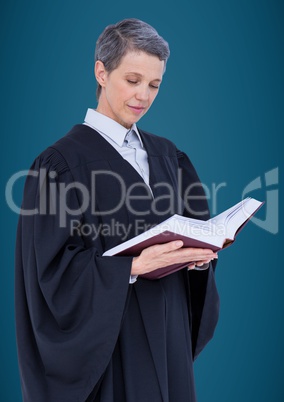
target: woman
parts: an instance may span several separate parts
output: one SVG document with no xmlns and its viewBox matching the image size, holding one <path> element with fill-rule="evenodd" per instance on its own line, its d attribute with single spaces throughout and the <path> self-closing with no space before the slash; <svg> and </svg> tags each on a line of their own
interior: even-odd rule
<svg viewBox="0 0 284 402">
<path fill-rule="evenodd" d="M 213 335 L 218 315 L 218 300 L 212 264 L 218 256 L 210 250 L 204 249 L 182 248 L 182 241 L 177 241 L 148 247 L 137 257 L 103 257 L 106 250 L 162 221 L 175 212 L 200 219 L 208 219 L 208 207 L 196 172 L 186 155 L 178 150 L 169 140 L 145 132 L 137 128 L 136 123 L 149 109 L 159 90 L 169 55 L 168 45 L 150 25 L 135 19 L 127 19 L 106 28 L 97 41 L 95 60 L 95 74 L 98 85 L 96 110 L 88 109 L 84 123 L 74 126 L 70 132 L 36 158 L 27 178 L 18 230 L 16 257 L 16 316 L 19 363 L 24 402 L 146 402 L 191 402 L 195 401 L 193 361 Z M 148 280 L 143 275 L 173 263 L 187 263 L 188 267 L 157 280 Z"/>
</svg>

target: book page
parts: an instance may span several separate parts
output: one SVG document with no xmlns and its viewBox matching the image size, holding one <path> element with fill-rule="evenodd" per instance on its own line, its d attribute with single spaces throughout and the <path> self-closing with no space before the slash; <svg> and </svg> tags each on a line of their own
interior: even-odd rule
<svg viewBox="0 0 284 402">
<path fill-rule="evenodd" d="M 223 227 L 225 231 L 227 239 L 233 240 L 238 230 L 255 212 L 262 204 L 261 202 L 249 197 L 239 202 L 239 203 L 213 218 L 209 220 L 214 223 L 217 228 L 221 229 Z"/>
<path fill-rule="evenodd" d="M 174 233 L 206 243 L 215 244 L 216 236 L 224 238 L 224 229 L 221 233 L 217 233 L 216 227 L 212 222 L 189 218 L 178 215 L 174 215 L 170 220 L 169 225 L 166 229 Z"/>
<path fill-rule="evenodd" d="M 188 218 L 180 215 L 175 215 L 172 217 L 174 217 L 176 221 L 192 227 L 194 227 L 207 228 L 209 231 L 213 227 L 211 226 L 215 224 L 209 220 L 205 221 L 192 218 Z"/>
</svg>

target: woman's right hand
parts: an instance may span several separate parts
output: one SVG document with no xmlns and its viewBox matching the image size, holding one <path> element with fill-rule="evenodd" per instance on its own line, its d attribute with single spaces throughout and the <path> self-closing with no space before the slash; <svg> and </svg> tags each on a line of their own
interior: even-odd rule
<svg viewBox="0 0 284 402">
<path fill-rule="evenodd" d="M 144 249 L 139 256 L 133 258 L 131 273 L 131 275 L 142 275 L 163 267 L 178 263 L 187 263 L 190 269 L 194 268 L 195 265 L 199 266 L 208 263 L 219 256 L 210 249 L 198 248 L 183 248 L 183 242 L 179 240 L 177 241 L 172 241 L 164 244 L 154 245 Z"/>
</svg>

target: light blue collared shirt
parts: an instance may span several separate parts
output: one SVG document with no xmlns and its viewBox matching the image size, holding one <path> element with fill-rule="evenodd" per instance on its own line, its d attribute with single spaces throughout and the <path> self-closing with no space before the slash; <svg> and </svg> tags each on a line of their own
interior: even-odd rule
<svg viewBox="0 0 284 402">
<path fill-rule="evenodd" d="M 94 110 L 89 108 L 87 112 L 83 123 L 94 129 L 118 151 L 124 159 L 128 161 L 141 176 L 147 185 L 149 186 L 149 168 L 148 157 L 138 130 L 135 123 L 129 130 L 112 119 Z M 136 132 L 137 138 L 135 138 L 135 148 L 128 146 L 125 142 L 125 138 L 132 130 Z M 137 163 L 137 159 L 136 152 L 139 153 L 139 163 Z"/>
</svg>

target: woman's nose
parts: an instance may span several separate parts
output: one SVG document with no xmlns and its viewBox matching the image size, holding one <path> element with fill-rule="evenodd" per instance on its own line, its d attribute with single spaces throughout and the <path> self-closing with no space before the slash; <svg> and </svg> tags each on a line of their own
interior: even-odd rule
<svg viewBox="0 0 284 402">
<path fill-rule="evenodd" d="M 137 89 L 136 98 L 140 100 L 148 100 L 149 96 L 149 90 L 148 86 L 142 86 L 138 88 Z"/>
</svg>

